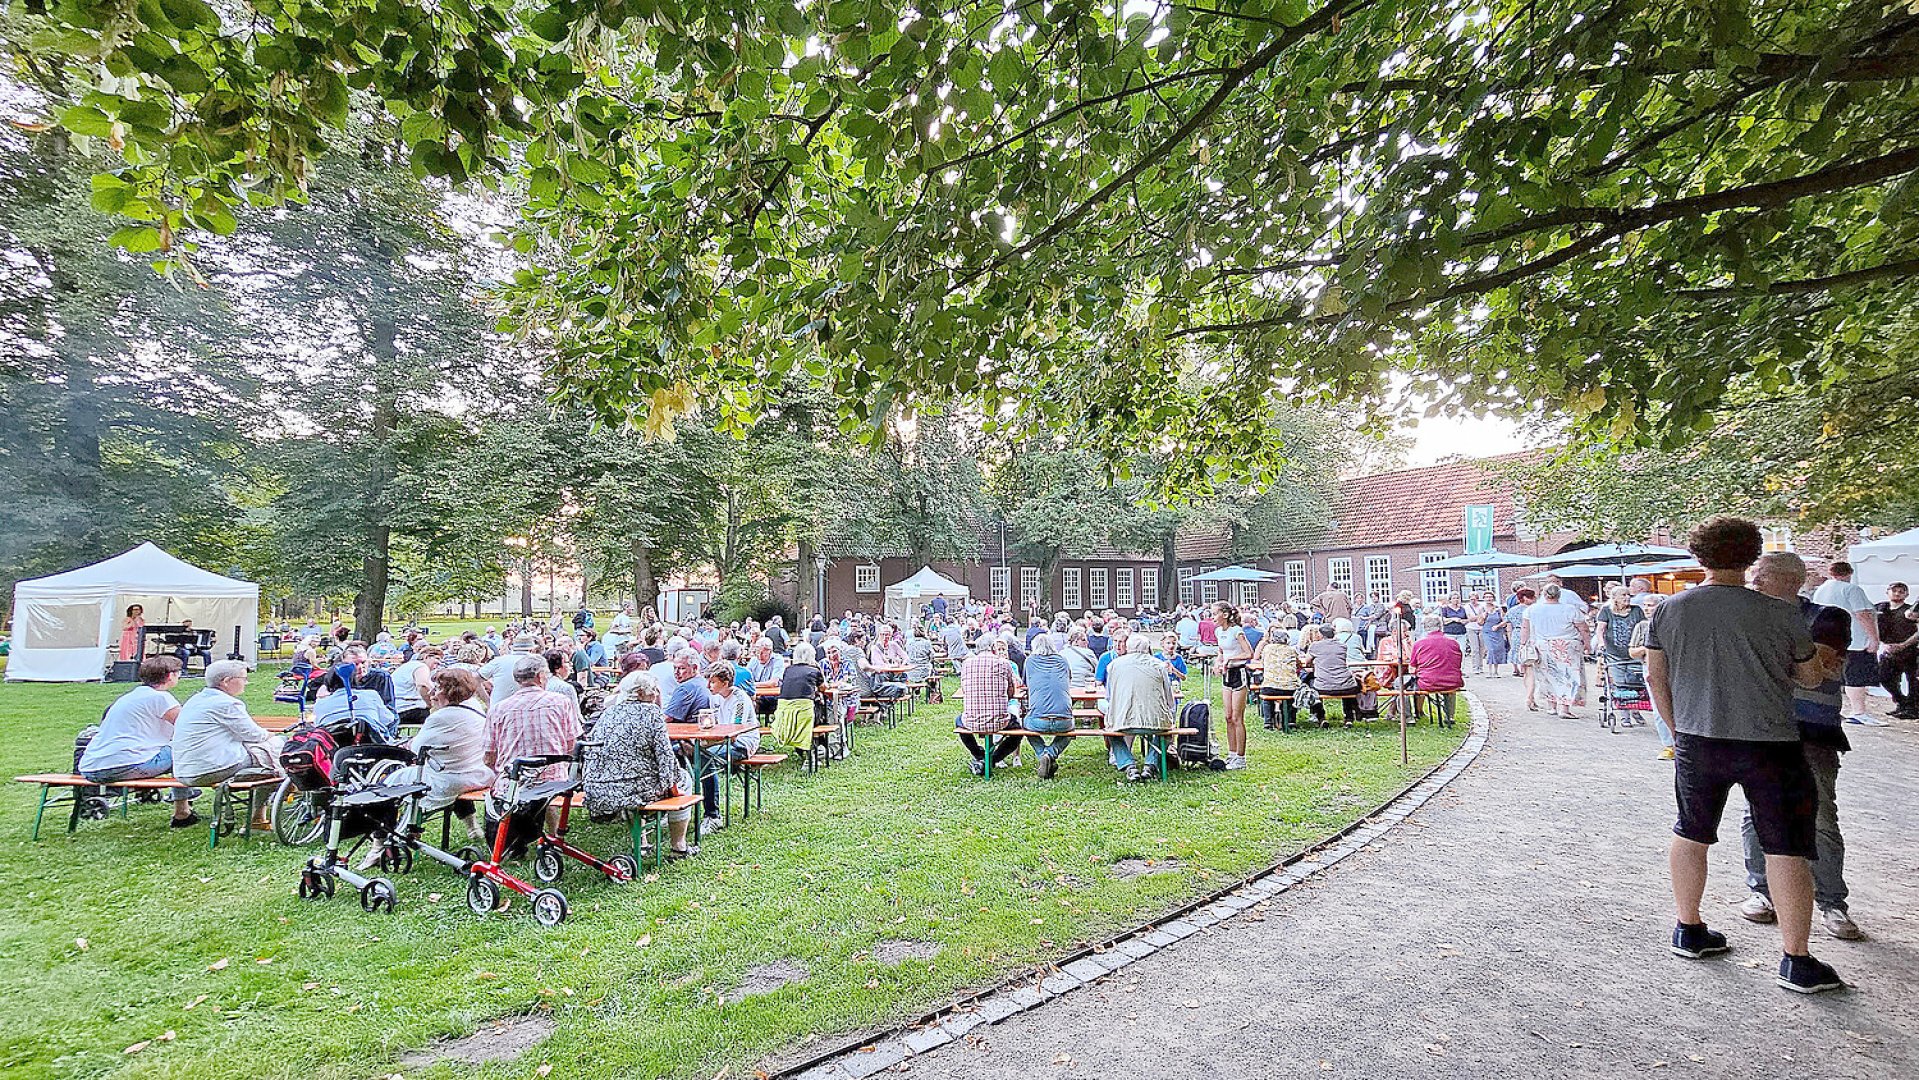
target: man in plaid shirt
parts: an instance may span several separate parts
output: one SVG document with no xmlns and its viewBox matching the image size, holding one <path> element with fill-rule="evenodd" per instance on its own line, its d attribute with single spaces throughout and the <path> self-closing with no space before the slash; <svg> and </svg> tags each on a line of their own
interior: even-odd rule
<svg viewBox="0 0 1919 1080">
<path fill-rule="evenodd" d="M 976 776 L 984 773 L 984 749 L 974 733 L 1000 732 L 1011 725 L 1010 703 L 1016 687 L 1021 683 L 1018 671 L 1006 657 L 991 651 L 979 651 L 966 659 L 960 669 L 964 706 L 956 721 L 960 741 L 972 757 L 969 768 Z M 993 764 L 997 766 L 1018 751 L 1020 741 L 1017 737 L 1001 740 L 993 755 Z"/>
<path fill-rule="evenodd" d="M 513 673 L 518 689 L 509 697 L 493 702 L 489 710 L 487 763 L 499 776 L 493 791 L 503 795 L 507 789 L 506 769 L 516 758 L 552 754 L 571 754 L 584 726 L 577 704 L 567 695 L 546 689 L 550 669 L 545 658 L 536 654 L 519 657 L 514 663 Z M 559 764 L 546 767 L 521 781 L 528 784 L 567 777 L 571 765 Z"/>
</svg>

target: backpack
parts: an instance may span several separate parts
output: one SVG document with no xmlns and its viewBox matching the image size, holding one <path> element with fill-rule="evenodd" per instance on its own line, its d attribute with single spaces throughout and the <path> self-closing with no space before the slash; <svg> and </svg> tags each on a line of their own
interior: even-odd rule
<svg viewBox="0 0 1919 1080">
<path fill-rule="evenodd" d="M 1180 712 L 1178 727 L 1197 730 L 1192 734 L 1178 735 L 1172 758 L 1177 764 L 1224 768 L 1224 761 L 1216 758 L 1210 736 L 1210 708 L 1208 702 L 1194 701 L 1183 706 Z"/>
<path fill-rule="evenodd" d="M 339 745 L 332 731 L 314 721 L 309 721 L 296 726 L 287 733 L 279 759 L 282 772 L 302 791 L 320 790 L 332 786 L 332 762 Z"/>
</svg>

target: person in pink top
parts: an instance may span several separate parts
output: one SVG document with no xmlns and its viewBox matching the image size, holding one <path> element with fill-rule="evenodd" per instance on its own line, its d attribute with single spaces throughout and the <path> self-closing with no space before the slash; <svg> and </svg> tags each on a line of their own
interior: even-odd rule
<svg viewBox="0 0 1919 1080">
<path fill-rule="evenodd" d="M 1198 624 L 1198 636 L 1202 645 L 1215 647 L 1218 645 L 1217 626 L 1210 606 L 1202 615 Z"/>
<path fill-rule="evenodd" d="M 1436 614 L 1427 614 L 1421 620 L 1422 636 L 1409 648 L 1407 659 L 1415 668 L 1418 692 L 1429 695 L 1436 707 L 1439 725 L 1443 727 L 1453 727 L 1456 692 L 1463 688 L 1463 653 L 1459 644 L 1444 633 L 1442 619 Z"/>
</svg>

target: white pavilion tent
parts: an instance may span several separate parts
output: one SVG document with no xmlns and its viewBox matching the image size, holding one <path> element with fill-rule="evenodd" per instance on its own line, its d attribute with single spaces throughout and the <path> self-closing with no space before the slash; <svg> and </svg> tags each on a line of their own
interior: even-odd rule
<svg viewBox="0 0 1919 1080">
<path fill-rule="evenodd" d="M 1919 588 L 1919 527 L 1892 535 L 1851 545 L 1846 556 L 1855 568 L 1854 582 L 1865 590 L 1869 599 L 1878 602 L 1885 599 L 1885 587 L 1892 582 L 1903 582 Z"/>
<path fill-rule="evenodd" d="M 963 603 L 971 597 L 968 588 L 947 578 L 926 565 L 913 576 L 885 588 L 884 613 L 887 618 L 912 621 L 919 618 L 921 611 L 937 598 L 943 597 L 949 601 Z"/>
<path fill-rule="evenodd" d="M 8 681 L 80 682 L 102 680 L 117 647 L 127 605 L 142 604 L 148 625 L 177 624 L 190 619 L 194 626 L 216 632 L 214 656 L 220 658 L 238 648 L 250 667 L 257 662 L 259 585 L 225 577 L 180 560 L 148 542 L 94 565 L 15 584 L 12 644 L 5 675 Z"/>
</svg>

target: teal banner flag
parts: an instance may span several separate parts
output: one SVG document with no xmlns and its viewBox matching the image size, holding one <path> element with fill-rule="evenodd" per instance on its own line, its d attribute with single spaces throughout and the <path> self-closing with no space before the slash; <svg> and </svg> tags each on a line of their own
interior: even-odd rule
<svg viewBox="0 0 1919 1080">
<path fill-rule="evenodd" d="M 1493 533 L 1494 505 L 1470 505 L 1465 508 L 1464 546 L 1466 554 L 1485 554 L 1493 551 Z"/>
</svg>

